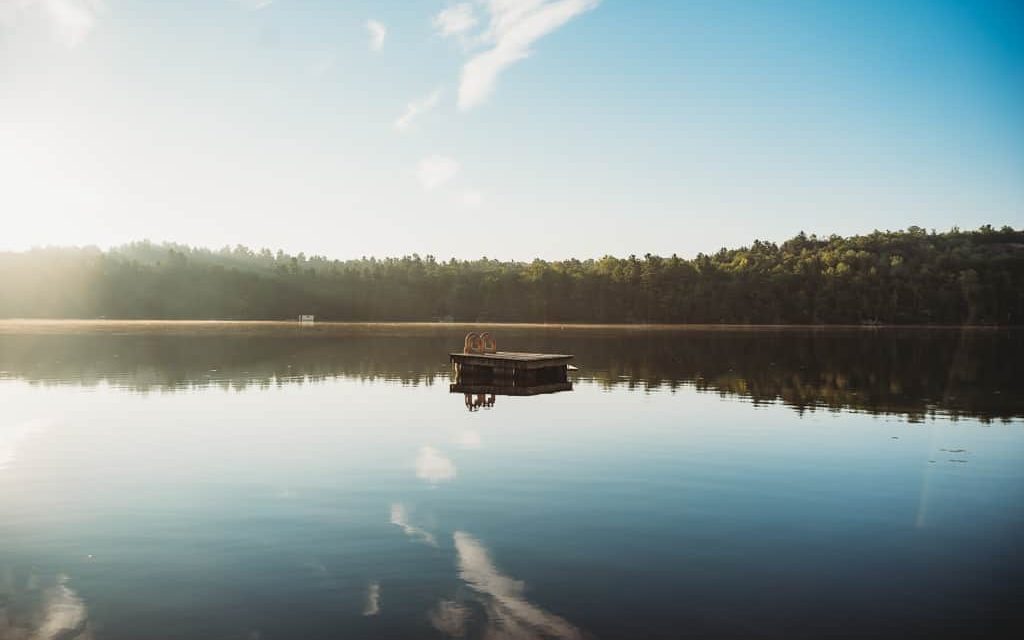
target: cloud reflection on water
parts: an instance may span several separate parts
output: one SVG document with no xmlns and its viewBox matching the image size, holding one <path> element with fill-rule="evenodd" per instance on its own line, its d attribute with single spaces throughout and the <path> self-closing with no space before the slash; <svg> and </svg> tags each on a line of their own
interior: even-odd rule
<svg viewBox="0 0 1024 640">
<path fill-rule="evenodd" d="M 429 614 L 429 618 L 433 627 L 450 637 L 460 638 L 465 635 L 466 627 L 470 614 L 469 609 L 460 603 L 449 600 L 441 600 Z"/>
<path fill-rule="evenodd" d="M 501 573 L 493 564 L 485 547 L 471 535 L 457 530 L 453 535 L 457 558 L 459 577 L 480 597 L 487 616 L 487 628 L 483 634 L 485 638 L 502 639 L 525 639 L 552 637 L 570 640 L 582 639 L 584 635 L 579 629 L 564 619 L 544 610 L 527 600 L 523 595 L 525 584 Z"/>
<path fill-rule="evenodd" d="M 430 446 L 422 446 L 418 454 L 415 463 L 416 474 L 418 478 L 425 480 L 432 484 L 437 484 L 443 481 L 449 481 L 455 478 L 457 473 L 456 468 L 453 462 L 436 449 Z"/>
<path fill-rule="evenodd" d="M 5 602 L 0 608 L 0 637 L 4 640 L 93 640 L 94 636 L 89 624 L 87 606 L 75 591 L 67 585 L 67 576 L 58 576 L 55 585 L 39 592 L 34 583 L 36 576 L 30 576 L 24 592 L 18 593 L 14 588 L 13 575 L 7 575 L 0 596 L 0 602 Z M 27 601 L 23 610 L 11 611 L 14 607 L 9 603 L 22 599 L 23 595 Z"/>
<path fill-rule="evenodd" d="M 49 424 L 42 420 L 31 420 L 8 429 L 0 428 L 0 471 L 4 470 L 16 459 L 19 449 L 28 439 L 46 429 Z"/>
<path fill-rule="evenodd" d="M 400 503 L 395 503 L 391 507 L 390 523 L 401 528 L 407 536 L 413 539 L 435 547 L 437 546 L 436 540 L 431 533 L 409 524 L 407 511 L 404 505 Z"/>
<path fill-rule="evenodd" d="M 363 616 L 375 616 L 380 612 L 381 590 L 379 583 L 375 581 L 369 584 L 367 590 L 366 602 L 363 611 Z"/>
</svg>

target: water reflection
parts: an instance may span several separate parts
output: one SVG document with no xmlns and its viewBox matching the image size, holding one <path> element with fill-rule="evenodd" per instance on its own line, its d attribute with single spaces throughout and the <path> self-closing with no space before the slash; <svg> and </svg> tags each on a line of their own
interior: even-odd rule
<svg viewBox="0 0 1024 640">
<path fill-rule="evenodd" d="M 397 526 L 402 529 L 406 536 L 413 540 L 421 542 L 430 546 L 436 547 L 437 543 L 435 537 L 429 532 L 408 523 L 408 514 L 405 505 L 397 503 L 391 506 L 390 524 Z"/>
<path fill-rule="evenodd" d="M 0 472 L 15 460 L 19 450 L 32 436 L 41 432 L 46 428 L 47 423 L 37 419 L 14 425 L 6 429 L 0 428 Z"/>
<path fill-rule="evenodd" d="M 456 382 L 449 385 L 450 393 L 463 395 L 465 407 L 470 411 L 476 411 L 482 408 L 487 409 L 493 408 L 498 395 L 523 397 L 550 394 L 573 390 L 573 382 L 560 382 L 520 385 L 480 384 L 476 383 Z"/>
<path fill-rule="evenodd" d="M 483 609 L 486 626 L 480 637 L 497 639 L 513 639 L 556 638 L 571 640 L 582 638 L 583 634 L 578 628 L 563 618 L 547 611 L 524 597 L 525 584 L 504 574 L 497 569 L 484 545 L 470 534 L 457 530 L 453 536 L 459 578 L 472 590 L 474 598 Z M 430 614 L 432 624 L 439 630 L 453 637 L 464 635 L 470 614 L 464 605 L 443 599 Z"/>
<path fill-rule="evenodd" d="M 819 406 L 925 415 L 930 411 L 991 416 L 1021 416 L 1020 345 L 1016 333 L 761 332 L 502 331 L 509 347 L 573 351 L 582 366 L 572 393 L 528 400 L 501 397 L 500 410 L 469 413 L 431 375 L 447 383 L 449 340 L 464 331 L 391 334 L 377 335 L 0 335 L 1 444 L 7 466 L 0 474 L 0 639 L 101 637 L 105 640 L 220 638 L 451 637 L 529 638 L 636 637 L 789 637 L 798 626 L 808 638 L 832 636 L 838 619 L 849 637 L 960 637 L 1015 615 L 1008 603 L 1023 574 L 1013 546 L 1021 538 L 1022 436 L 1020 428 L 940 420 L 921 426 L 851 413 L 797 415 Z M 251 384 L 271 386 L 269 392 L 223 393 Z"/>
<path fill-rule="evenodd" d="M 375 616 L 379 614 L 381 609 L 381 591 L 380 584 L 375 581 L 369 584 L 367 588 L 366 602 L 363 611 L 363 616 Z"/>
<path fill-rule="evenodd" d="M 1024 417 L 1024 330 L 854 329 L 611 330 L 502 328 L 503 342 L 511 348 L 574 353 L 581 368 L 574 379 L 613 388 L 652 391 L 692 386 L 698 390 L 748 398 L 757 403 L 782 402 L 802 412 L 825 408 L 908 415 L 914 421 L 936 414 L 994 419 Z M 157 328 L 120 335 L 105 333 L 33 333 L 0 331 L 0 378 L 17 378 L 45 384 L 108 384 L 144 391 L 216 386 L 226 389 L 312 383 L 339 377 L 367 380 L 386 379 L 416 386 L 450 381 L 446 354 L 462 340 L 465 328 L 426 327 L 334 328 L 326 324 L 306 333 L 268 327 L 254 333 L 232 328 L 190 334 Z M 450 388 L 452 392 L 493 395 L 486 389 Z M 488 406 L 489 397 L 482 403 L 471 397 L 472 409 Z"/>
<path fill-rule="evenodd" d="M 430 446 L 422 446 L 415 460 L 416 477 L 422 479 L 433 485 L 455 479 L 457 472 L 454 463 L 438 450 Z"/>
<path fill-rule="evenodd" d="M 39 577 L 32 573 L 21 583 L 12 570 L 8 569 L 0 582 L 0 638 L 7 640 L 93 640 L 94 636 L 89 623 L 88 611 L 82 599 L 69 585 L 68 576 L 58 575 L 49 587 L 41 587 Z"/>
<path fill-rule="evenodd" d="M 580 629 L 563 618 L 545 610 L 525 597 L 526 584 L 503 573 L 494 564 L 486 547 L 475 537 L 463 531 L 456 530 L 452 535 L 457 576 L 470 591 L 469 598 L 482 613 L 482 629 L 473 624 L 473 611 L 466 602 L 444 598 L 427 614 L 432 626 L 447 636 L 458 638 L 468 635 L 496 640 L 528 640 L 546 638 L 573 640 L 585 637 Z M 404 505 L 392 505 L 392 524 L 400 525 L 409 537 L 436 545 L 433 535 L 408 524 Z M 380 587 L 375 581 L 368 592 L 365 615 L 374 615 L 379 611 Z"/>
<path fill-rule="evenodd" d="M 494 406 L 496 399 L 494 394 L 478 393 L 464 393 L 464 404 L 469 411 L 475 411 L 481 408 L 489 409 Z M 458 393 L 458 391 L 453 389 L 452 393 Z"/>
<path fill-rule="evenodd" d="M 429 614 L 429 619 L 433 627 L 445 635 L 455 638 L 463 638 L 466 634 L 467 623 L 471 615 L 469 608 L 457 602 L 450 600 L 441 600 Z"/>
</svg>

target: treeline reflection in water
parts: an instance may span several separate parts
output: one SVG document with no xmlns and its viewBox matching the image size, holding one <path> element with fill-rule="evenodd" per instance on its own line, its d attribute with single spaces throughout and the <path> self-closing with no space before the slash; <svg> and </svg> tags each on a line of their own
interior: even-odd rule
<svg viewBox="0 0 1024 640">
<path fill-rule="evenodd" d="M 828 408 L 903 415 L 914 421 L 933 415 L 976 417 L 986 421 L 1024 417 L 1024 331 L 1005 329 L 835 329 L 781 328 L 641 329 L 503 327 L 496 330 L 500 349 L 574 353 L 580 369 L 574 380 L 613 389 L 671 392 L 683 387 L 749 399 L 756 403 L 782 402 L 800 411 Z M 63 330 L 36 331 L 26 327 L 0 332 L 0 379 L 16 379 L 45 384 L 110 385 L 143 392 L 212 387 L 235 389 L 315 382 L 338 378 L 396 381 L 411 386 L 449 383 L 448 352 L 459 348 L 466 327 L 385 325 L 380 327 L 325 325 L 304 329 L 275 324 L 250 331 L 245 325 L 222 325 L 215 330 L 168 329 L 164 324 L 133 331 L 77 331 L 72 324 Z"/>
</svg>

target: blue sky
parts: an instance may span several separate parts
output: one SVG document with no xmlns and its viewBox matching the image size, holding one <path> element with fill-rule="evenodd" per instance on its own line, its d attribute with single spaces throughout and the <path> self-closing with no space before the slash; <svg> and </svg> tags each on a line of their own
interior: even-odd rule
<svg viewBox="0 0 1024 640">
<path fill-rule="evenodd" d="M 1014 2 L 918 2 L 567 0 L 414 1 L 242 0 L 0 0 L 0 248 L 79 244 L 107 246 L 144 238 L 210 246 L 238 243 L 341 257 L 407 254 L 525 259 L 656 253 L 688 255 L 761 239 L 781 240 L 800 232 L 852 234 L 879 228 L 1024 225 L 1024 6 Z"/>
</svg>

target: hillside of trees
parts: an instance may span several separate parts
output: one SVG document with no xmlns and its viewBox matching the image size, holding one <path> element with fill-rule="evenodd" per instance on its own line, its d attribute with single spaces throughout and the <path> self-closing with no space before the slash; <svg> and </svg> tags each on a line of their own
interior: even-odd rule
<svg viewBox="0 0 1024 640">
<path fill-rule="evenodd" d="M 822 238 L 801 234 L 782 243 L 756 241 L 750 246 L 687 258 L 654 256 L 553 261 L 439 260 L 432 256 L 341 261 L 238 247 L 210 250 L 171 244 L 135 243 L 105 251 L 94 248 L 46 248 L 0 254 L 0 318 L 291 319 L 306 312 L 326 321 L 464 321 L 654 323 L 844 323 L 1024 324 L 1024 231 L 986 226 L 974 231 L 929 232 L 919 228 L 858 236 Z"/>
</svg>

